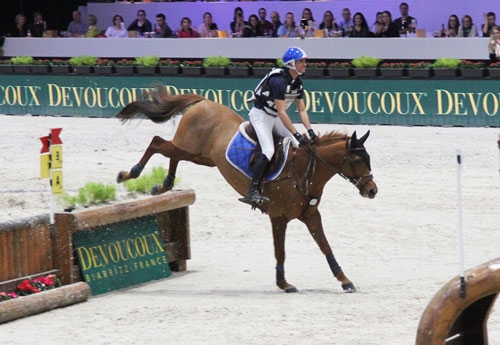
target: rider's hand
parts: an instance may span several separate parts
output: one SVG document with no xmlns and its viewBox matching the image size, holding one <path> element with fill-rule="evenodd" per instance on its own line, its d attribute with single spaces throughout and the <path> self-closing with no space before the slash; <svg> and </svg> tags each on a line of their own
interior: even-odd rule
<svg viewBox="0 0 500 345">
<path fill-rule="evenodd" d="M 308 132 L 311 143 L 311 144 L 315 144 L 314 143 L 318 137 L 313 130 L 314 129 L 309 129 Z"/>
<path fill-rule="evenodd" d="M 308 143 L 307 139 L 301 134 L 297 132 L 294 134 L 293 135 L 295 138 L 300 144 L 301 145 L 307 145 Z"/>
</svg>

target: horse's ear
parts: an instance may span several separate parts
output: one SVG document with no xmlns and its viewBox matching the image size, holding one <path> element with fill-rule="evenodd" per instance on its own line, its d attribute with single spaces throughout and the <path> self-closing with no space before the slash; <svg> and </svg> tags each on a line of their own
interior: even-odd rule
<svg viewBox="0 0 500 345">
<path fill-rule="evenodd" d="M 357 135 L 356 131 L 354 131 L 351 137 L 351 142 L 353 143 L 357 142 Z"/>
<path fill-rule="evenodd" d="M 360 143 L 363 144 L 364 144 L 364 143 L 368 137 L 370 133 L 370 130 L 368 130 L 365 135 L 362 136 L 359 140 Z"/>
</svg>

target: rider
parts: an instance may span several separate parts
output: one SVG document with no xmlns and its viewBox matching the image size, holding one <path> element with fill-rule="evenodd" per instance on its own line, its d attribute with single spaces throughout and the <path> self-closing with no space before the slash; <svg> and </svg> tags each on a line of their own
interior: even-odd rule
<svg viewBox="0 0 500 345">
<path fill-rule="evenodd" d="M 308 131 L 311 142 L 318 137 L 311 128 L 309 117 L 303 99 L 303 85 L 300 77 L 306 70 L 306 52 L 299 47 L 290 47 L 285 52 L 282 60 L 286 68 L 274 68 L 263 78 L 254 91 L 254 97 L 248 101 L 255 102 L 249 114 L 250 121 L 253 126 L 262 149 L 262 155 L 254 162 L 252 184 L 245 197 L 238 200 L 253 205 L 258 205 L 268 202 L 269 198 L 262 196 L 260 187 L 267 167 L 274 153 L 273 133 L 286 137 L 294 137 L 300 144 L 308 145 L 307 139 L 296 130 L 287 112 L 287 108 L 295 101 L 296 106 L 302 123 Z"/>
</svg>

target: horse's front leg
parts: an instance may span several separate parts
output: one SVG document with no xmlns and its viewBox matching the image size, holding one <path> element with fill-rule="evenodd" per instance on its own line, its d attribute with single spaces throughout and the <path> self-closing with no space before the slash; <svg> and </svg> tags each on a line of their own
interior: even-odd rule
<svg viewBox="0 0 500 345">
<path fill-rule="evenodd" d="M 342 287 L 344 291 L 349 293 L 356 292 L 356 289 L 353 283 L 346 277 L 334 256 L 323 229 L 320 212 L 316 209 L 314 211 L 308 212 L 299 219 L 306 225 L 309 231 L 325 256 L 332 272 L 338 281 L 342 283 Z"/>
<path fill-rule="evenodd" d="M 285 254 L 285 237 L 288 220 L 283 216 L 279 217 L 271 218 L 272 228 L 273 232 L 274 246 L 276 261 L 276 283 L 278 287 L 288 293 L 295 292 L 299 291 L 295 287 L 287 282 L 285 278 L 284 268 Z"/>
<path fill-rule="evenodd" d="M 120 171 L 117 177 L 117 182 L 120 183 L 130 179 L 139 177 L 142 171 L 151 157 L 156 153 L 160 153 L 166 157 L 170 158 L 169 172 L 163 184 L 155 186 L 151 192 L 153 195 L 159 194 L 172 189 L 174 183 L 178 160 L 173 158 L 178 149 L 169 141 L 165 140 L 159 136 L 155 136 L 146 150 L 139 162 L 135 165 L 132 168 L 129 172 L 125 171 Z"/>
</svg>

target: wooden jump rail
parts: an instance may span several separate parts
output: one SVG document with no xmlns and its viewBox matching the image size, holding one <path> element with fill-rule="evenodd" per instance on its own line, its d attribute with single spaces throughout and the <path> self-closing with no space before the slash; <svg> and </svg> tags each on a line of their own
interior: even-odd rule
<svg viewBox="0 0 500 345">
<path fill-rule="evenodd" d="M 51 231 L 47 215 L 0 224 L 0 291 L 13 291 L 15 287 L 21 280 L 51 273 L 57 273 L 64 285 L 82 281 L 80 270 L 74 251 L 72 237 L 73 233 L 91 228 L 125 221 L 141 217 L 154 215 L 157 223 L 159 232 L 172 270 L 181 271 L 186 270 L 186 260 L 190 259 L 189 215 L 188 206 L 195 202 L 195 194 L 193 190 L 180 190 L 138 200 L 71 213 L 55 213 L 55 228 Z"/>
<path fill-rule="evenodd" d="M 444 286 L 433 298 L 429 303 L 421 318 L 417 334 L 416 345 L 484 345 L 488 345 L 487 328 L 487 321 L 494 303 L 500 292 L 500 257 L 467 271 L 465 275 L 466 287 L 466 295 L 464 299 L 460 295 L 460 278 L 456 277 Z"/>
</svg>

